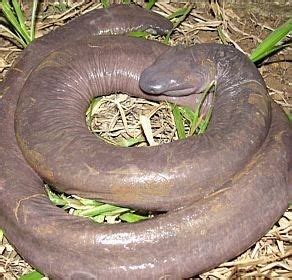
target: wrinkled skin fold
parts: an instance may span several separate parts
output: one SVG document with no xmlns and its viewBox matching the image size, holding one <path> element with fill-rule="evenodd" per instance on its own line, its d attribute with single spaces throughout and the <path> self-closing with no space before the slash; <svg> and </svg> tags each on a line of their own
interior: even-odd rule
<svg viewBox="0 0 292 280">
<path fill-rule="evenodd" d="M 291 127 L 281 109 L 268 98 L 264 82 L 254 65 L 242 54 L 233 48 L 214 44 L 206 44 L 188 48 L 173 48 L 154 42 L 121 36 L 96 36 L 112 33 L 119 34 L 138 29 L 150 29 L 161 34 L 172 28 L 168 21 L 153 13 L 134 6 L 114 6 L 106 10 L 95 10 L 38 39 L 27 48 L 9 72 L 1 87 L 0 118 L 0 226 L 21 255 L 32 265 L 52 279 L 182 279 L 210 269 L 239 254 L 263 236 L 285 211 L 288 201 L 288 170 L 291 165 Z M 203 90 L 211 80 L 216 80 L 216 95 L 212 120 L 205 135 L 156 147 L 142 149 L 114 147 L 97 140 L 86 128 L 84 113 L 90 100 L 95 96 L 123 90 L 131 95 L 156 100 L 167 100 L 192 107 L 198 100 L 199 94 L 178 97 L 178 90 Z M 87 219 L 71 216 L 50 203 L 43 188 L 43 178 L 61 190 L 127 206 L 156 210 L 171 210 L 166 214 L 135 224 L 97 225 Z M 164 81 L 177 77 L 170 85 Z"/>
</svg>

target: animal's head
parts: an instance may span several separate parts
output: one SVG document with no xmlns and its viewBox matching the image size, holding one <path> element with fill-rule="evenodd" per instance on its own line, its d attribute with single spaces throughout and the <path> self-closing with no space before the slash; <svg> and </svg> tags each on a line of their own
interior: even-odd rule
<svg viewBox="0 0 292 280">
<path fill-rule="evenodd" d="M 193 48 L 187 48 L 180 46 L 173 47 L 157 58 L 155 62 L 151 66 L 144 70 L 140 78 L 140 82 L 139 83 L 142 90 L 150 94 L 157 95 L 161 94 L 171 96 L 183 96 L 203 91 L 210 83 L 214 77 L 214 72 L 210 63 L 207 58 L 200 56 L 200 52 L 198 52 Z"/>
</svg>

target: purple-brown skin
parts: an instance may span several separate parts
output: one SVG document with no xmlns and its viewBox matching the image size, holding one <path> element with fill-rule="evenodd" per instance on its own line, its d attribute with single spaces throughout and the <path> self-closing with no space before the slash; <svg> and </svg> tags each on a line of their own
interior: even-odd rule
<svg viewBox="0 0 292 280">
<path fill-rule="evenodd" d="M 214 44 L 204 44 L 191 48 L 171 48 L 155 42 L 119 36 L 105 36 L 83 39 L 46 56 L 28 77 L 21 91 L 15 117 L 16 139 L 26 159 L 40 176 L 63 192 L 72 193 L 130 207 L 157 210 L 168 210 L 192 203 L 219 189 L 248 162 L 264 141 L 270 124 L 270 101 L 267 96 L 264 83 L 255 66 L 242 54 L 233 48 Z M 153 98 L 155 95 L 142 95 L 138 82 L 142 71 L 153 63 L 155 58 L 164 53 L 153 66 L 145 70 L 140 81 L 140 86 L 153 93 L 152 82 L 158 82 L 162 89 L 165 85 L 160 82 L 168 79 L 167 93 L 178 95 L 171 89 L 177 90 L 180 84 L 185 92 L 190 86 L 190 93 L 203 89 L 215 78 L 218 92 L 212 121 L 206 134 L 198 138 L 192 137 L 186 140 L 153 148 L 131 148 L 115 147 L 95 138 L 88 130 L 85 120 L 85 112 L 91 99 L 95 96 L 118 91 L 126 92 L 134 96 Z M 175 81 L 173 77 L 182 78 Z M 181 98 L 176 98 L 179 103 Z"/>
<path fill-rule="evenodd" d="M 121 33 L 138 28 L 166 31 L 171 27 L 169 22 L 155 14 L 134 6 L 115 6 L 106 10 L 96 10 L 81 17 L 37 40 L 28 47 L 8 74 L 2 88 L 3 97 L 0 103 L 0 225 L 8 238 L 27 261 L 52 279 L 182 279 L 207 270 L 241 253 L 266 233 L 287 208 L 288 197 L 287 193 L 288 167 L 291 160 L 291 129 L 281 109 L 269 99 L 262 77 L 248 58 L 233 48 L 214 44 L 206 44 L 188 48 L 173 48 L 154 42 L 126 37 L 94 36 L 112 30 Z M 213 116 L 207 132 L 202 136 L 156 147 L 128 149 L 109 145 L 97 140 L 87 129 L 84 114 L 90 100 L 95 96 L 120 90 L 135 96 L 161 100 L 165 99 L 189 106 L 198 100 L 197 94 L 181 97 L 172 97 L 167 94 L 183 95 L 204 89 L 214 78 L 216 82 L 216 95 Z M 179 208 L 149 220 L 133 224 L 97 225 L 85 218 L 75 217 L 52 205 L 45 193 L 41 177 L 61 190 L 119 204 L 148 209 L 163 210 Z M 139 78 L 145 69 L 140 81 L 140 86 L 153 95 L 143 93 L 139 86 Z M 25 161 L 21 150 L 35 171 Z M 173 80 L 169 85 L 165 80 Z"/>
</svg>

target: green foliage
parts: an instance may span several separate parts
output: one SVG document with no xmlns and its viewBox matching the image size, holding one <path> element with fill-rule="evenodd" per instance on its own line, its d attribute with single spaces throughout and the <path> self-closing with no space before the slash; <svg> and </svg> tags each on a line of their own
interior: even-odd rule
<svg viewBox="0 0 292 280">
<path fill-rule="evenodd" d="M 103 8 L 109 8 L 110 4 L 109 0 L 101 0 L 101 1 Z"/>
<path fill-rule="evenodd" d="M 146 38 L 146 36 L 150 35 L 150 33 L 146 31 L 132 31 L 126 34 L 131 37 L 142 38 Z"/>
<path fill-rule="evenodd" d="M 193 9 L 193 5 L 189 5 L 177 10 L 168 17 L 168 19 L 176 19 L 173 25 L 173 27 L 171 31 L 167 34 L 164 40 L 164 43 L 168 44 L 169 42 L 170 37 L 175 28 L 176 28 L 184 21 L 187 16 L 191 11 Z"/>
<path fill-rule="evenodd" d="M 41 277 L 45 277 L 43 275 L 36 271 L 33 271 L 20 277 L 19 280 L 40 280 L 43 278 Z"/>
<path fill-rule="evenodd" d="M 153 6 L 154 6 L 157 1 L 155 0 L 149 0 L 147 4 L 146 2 L 145 8 L 149 10 L 151 10 Z"/>
<path fill-rule="evenodd" d="M 214 80 L 202 94 L 202 96 L 197 106 L 194 111 L 189 108 L 180 106 L 172 105 L 172 112 L 176 126 L 177 131 L 179 139 L 184 139 L 188 136 L 191 136 L 195 134 L 200 134 L 204 133 L 207 128 L 209 122 L 212 114 L 212 108 L 209 109 L 204 117 L 201 113 L 201 108 L 204 101 L 207 95 L 208 95 L 215 84 Z M 187 133 L 188 130 L 188 135 Z"/>
<path fill-rule="evenodd" d="M 186 138 L 186 134 L 184 125 L 183 114 L 184 108 L 181 108 L 175 105 L 174 105 L 172 109 L 172 112 L 174 119 L 179 139 L 184 139 Z"/>
<path fill-rule="evenodd" d="M 24 47 L 25 47 L 33 41 L 35 36 L 35 20 L 38 0 L 33 0 L 32 15 L 30 28 L 28 28 L 25 22 L 25 16 L 22 10 L 18 1 L 16 0 L 12 0 L 12 6 L 8 0 L 1 0 L 1 8 L 5 18 L 5 24 L 1 24 L 0 27 L 4 30 L 9 33 L 9 35 Z"/>
<path fill-rule="evenodd" d="M 136 222 L 147 219 L 149 217 L 136 214 L 135 211 L 130 209 L 109 204 L 100 202 L 92 199 L 87 199 L 79 197 L 74 195 L 70 196 L 66 196 L 65 194 L 58 194 L 54 192 L 47 186 L 46 189 L 48 196 L 52 203 L 57 206 L 61 207 L 65 210 L 69 210 L 74 215 L 89 218 L 98 223 L 104 223 L 105 221 L 108 223 L 116 223 L 117 221 L 132 222 Z"/>
<path fill-rule="evenodd" d="M 120 216 L 120 219 L 128 223 L 132 223 L 147 219 L 148 217 L 143 216 L 132 213 L 125 213 Z"/>
<path fill-rule="evenodd" d="M 288 44 L 281 45 L 281 43 L 285 38 L 292 30 L 292 19 L 290 19 L 286 21 L 286 22 L 276 29 L 263 40 L 250 55 L 250 59 L 255 63 L 260 61 L 278 50 L 283 48 L 287 46 Z"/>
</svg>

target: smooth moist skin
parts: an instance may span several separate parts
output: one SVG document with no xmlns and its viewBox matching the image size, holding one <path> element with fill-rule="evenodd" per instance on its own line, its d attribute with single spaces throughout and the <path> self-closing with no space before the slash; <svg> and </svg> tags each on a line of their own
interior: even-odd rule
<svg viewBox="0 0 292 280">
<path fill-rule="evenodd" d="M 291 127 L 281 109 L 271 101 L 259 72 L 246 56 L 232 47 L 215 44 L 203 44 L 188 48 L 167 46 L 156 42 L 118 35 L 130 30 L 145 29 L 161 34 L 171 30 L 171 23 L 156 14 L 135 6 L 117 5 L 105 10 L 95 10 L 36 40 L 25 50 L 9 72 L 1 88 L 3 96 L 0 102 L 0 226 L 21 255 L 38 270 L 53 279 L 182 279 L 210 269 L 239 254 L 263 236 L 285 211 L 288 201 L 288 170 L 291 160 Z M 122 91 L 134 96 L 155 100 L 166 100 L 191 107 L 198 102 L 200 95 L 195 93 L 204 90 L 214 80 L 216 85 L 214 111 L 208 130 L 204 135 L 155 147 L 131 148 L 115 147 L 97 139 L 88 131 L 85 120 L 85 111 L 93 97 L 113 92 Z M 43 179 L 63 191 L 117 204 L 144 209 L 170 211 L 153 219 L 133 224 L 98 225 L 87 219 L 72 216 L 51 204 L 43 189 Z"/>
</svg>

